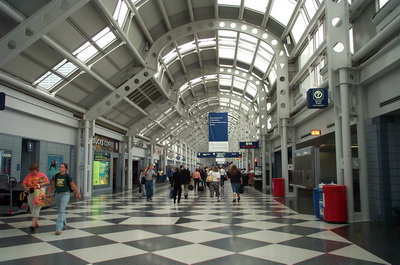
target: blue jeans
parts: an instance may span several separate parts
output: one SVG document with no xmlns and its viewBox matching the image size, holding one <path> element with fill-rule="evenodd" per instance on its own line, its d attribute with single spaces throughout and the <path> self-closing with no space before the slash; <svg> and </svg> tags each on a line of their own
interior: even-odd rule
<svg viewBox="0 0 400 265">
<path fill-rule="evenodd" d="M 65 192 L 63 193 L 56 193 L 55 197 L 55 201 L 58 209 L 58 215 L 56 223 L 56 231 L 61 231 L 62 229 L 67 227 L 67 225 L 65 211 L 70 199 L 70 195 L 71 196 L 69 192 Z"/>
<path fill-rule="evenodd" d="M 153 184 L 154 186 L 153 180 L 146 180 L 145 185 L 146 195 L 147 199 L 149 199 L 153 197 L 153 191 L 154 187 Z"/>
</svg>

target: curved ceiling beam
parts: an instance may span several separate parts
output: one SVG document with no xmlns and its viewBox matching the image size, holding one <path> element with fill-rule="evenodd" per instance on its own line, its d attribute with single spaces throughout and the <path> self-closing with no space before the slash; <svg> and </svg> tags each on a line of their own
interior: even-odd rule
<svg viewBox="0 0 400 265">
<path fill-rule="evenodd" d="M 171 119 L 165 127 L 170 128 L 163 131 L 158 132 L 157 134 L 152 136 L 152 141 L 156 143 L 162 142 L 170 137 L 179 138 L 177 139 L 186 140 L 183 137 L 182 133 L 187 133 L 187 130 L 191 130 L 193 135 L 195 136 L 194 140 L 198 141 L 200 136 L 202 136 L 201 140 L 208 142 L 207 135 L 208 137 L 208 133 L 206 134 L 208 127 L 205 128 L 205 130 L 201 130 L 199 120 L 191 120 L 187 122 L 182 122 L 186 128 L 180 131 L 177 124 L 181 122 L 179 117 L 174 118 L 176 119 Z M 217 105 L 213 105 L 203 109 L 199 111 L 197 117 L 199 117 L 206 113 L 214 111 L 226 111 L 226 109 L 222 109 L 221 110 L 222 106 Z M 236 109 L 231 110 L 239 115 L 237 116 L 243 117 L 243 120 L 250 122 L 255 121 L 248 118 L 248 113 L 242 112 Z M 188 141 L 184 141 L 189 145 L 192 145 L 192 140 Z M 195 133 L 200 129 L 201 135 Z"/>
<path fill-rule="evenodd" d="M 230 75 L 236 77 L 243 78 L 254 85 L 257 89 L 258 94 L 261 91 L 265 90 L 264 84 L 262 80 L 248 72 L 235 67 L 224 67 L 212 66 L 194 70 L 185 75 L 178 78 L 174 84 L 172 88 L 174 92 L 179 94 L 180 98 L 182 93 L 179 91 L 180 87 L 186 84 L 191 82 L 192 80 L 197 79 L 203 76 L 218 74 Z"/>
<path fill-rule="evenodd" d="M 188 23 L 171 30 L 159 38 L 151 47 L 146 61 L 148 66 L 156 70 L 163 50 L 172 45 L 176 41 L 187 36 L 204 32 L 210 31 L 225 30 L 234 31 L 250 35 L 270 45 L 270 46 L 274 51 L 274 61 L 270 62 L 275 64 L 277 89 L 277 101 L 279 117 L 283 119 L 289 118 L 289 110 L 288 71 L 288 56 L 280 38 L 271 33 L 264 28 L 246 22 L 226 19 L 209 19 Z M 262 111 L 266 113 L 265 106 L 261 106 L 265 109 Z"/>
<path fill-rule="evenodd" d="M 277 55 L 277 64 L 281 63 L 278 58 L 283 56 L 287 59 L 286 52 L 280 38 L 261 27 L 248 23 L 236 20 L 220 19 L 211 19 L 207 20 L 203 20 L 185 24 L 172 30 L 160 37 L 151 47 L 149 51 L 149 55 L 147 58 L 147 65 L 155 70 L 157 69 L 160 55 L 163 50 L 171 45 L 177 40 L 186 36 L 200 33 L 206 31 L 226 30 L 244 33 L 257 38 L 262 41 L 268 43 Z"/>
</svg>

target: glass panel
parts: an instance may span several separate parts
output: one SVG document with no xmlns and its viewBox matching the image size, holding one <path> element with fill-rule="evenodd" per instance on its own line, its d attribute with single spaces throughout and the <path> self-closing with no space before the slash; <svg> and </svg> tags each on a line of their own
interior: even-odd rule
<svg viewBox="0 0 400 265">
<path fill-rule="evenodd" d="M 268 77 L 269 80 L 271 85 L 275 82 L 276 78 L 276 74 L 275 69 L 272 69 Z"/>
<path fill-rule="evenodd" d="M 304 49 L 300 56 L 300 67 L 301 69 L 310 57 L 311 56 L 310 51 L 310 44 L 308 44 Z"/>
<path fill-rule="evenodd" d="M 246 90 L 246 92 L 250 94 L 251 96 L 255 97 L 257 93 L 257 89 L 255 85 L 251 83 L 248 83 Z"/>
<path fill-rule="evenodd" d="M 233 6 L 231 5 L 238 6 L 239 6 L 241 1 L 242 0 L 218 0 L 218 4 L 221 5 L 226 5 Z"/>
<path fill-rule="evenodd" d="M 262 13 L 264 13 L 268 4 L 269 0 L 259 1 L 261 0 L 245 0 L 244 5 L 246 7 L 250 9 L 258 11 Z"/>
<path fill-rule="evenodd" d="M 92 45 L 88 42 L 85 45 L 86 48 L 85 48 L 78 53 L 77 52 L 73 52 L 74 56 L 75 54 L 77 58 L 84 62 L 85 62 L 91 58 L 96 54 L 98 53 L 98 50 Z"/>
<path fill-rule="evenodd" d="M 297 43 L 301 37 L 307 26 L 307 22 L 303 12 L 300 12 L 300 13 L 295 22 L 292 29 L 292 33 L 295 41 Z"/>
<path fill-rule="evenodd" d="M 277 1 L 274 1 L 271 11 L 271 16 L 281 23 L 285 26 L 287 26 L 287 24 L 294 10 L 295 6 L 295 1 L 289 0 L 281 0 Z"/>
<path fill-rule="evenodd" d="M 114 12 L 113 17 L 118 23 L 120 27 L 121 26 L 122 27 L 128 14 L 128 8 L 124 1 L 123 0 L 119 0 L 119 1 Z"/>
<path fill-rule="evenodd" d="M 164 62 L 167 66 L 178 58 L 178 55 L 175 49 L 172 50 L 166 55 L 162 58 Z"/>
<path fill-rule="evenodd" d="M 93 39 L 99 47 L 103 49 L 103 48 L 107 46 L 115 40 L 116 40 L 116 37 L 113 32 L 111 32 L 109 28 L 105 28 L 103 31 L 96 35 Z"/>
<path fill-rule="evenodd" d="M 314 0 L 306 0 L 304 6 L 307 13 L 310 19 L 311 20 L 315 14 L 318 7 Z"/>
</svg>

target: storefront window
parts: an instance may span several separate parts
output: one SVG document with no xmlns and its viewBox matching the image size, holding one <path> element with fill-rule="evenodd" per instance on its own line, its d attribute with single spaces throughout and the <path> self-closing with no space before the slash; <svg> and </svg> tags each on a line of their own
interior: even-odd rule
<svg viewBox="0 0 400 265">
<path fill-rule="evenodd" d="M 10 175 L 11 173 L 11 162 L 12 152 L 10 151 L 0 150 L 0 156 L 1 160 L 0 169 L 0 174 L 3 175 Z"/>
<path fill-rule="evenodd" d="M 110 187 L 110 154 L 108 153 L 104 153 L 96 152 L 94 153 L 93 172 L 93 187 L 94 189 L 99 188 Z"/>
</svg>

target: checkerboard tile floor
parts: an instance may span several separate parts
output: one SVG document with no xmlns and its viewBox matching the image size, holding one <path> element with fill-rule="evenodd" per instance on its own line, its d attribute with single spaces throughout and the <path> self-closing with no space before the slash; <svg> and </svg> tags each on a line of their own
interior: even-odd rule
<svg viewBox="0 0 400 265">
<path fill-rule="evenodd" d="M 72 264 L 76 265 L 85 264 L 174 264 L 230 264 L 264 264 L 391 264 L 386 261 L 345 239 L 332 230 L 348 225 L 326 223 L 310 215 L 300 214 L 278 202 L 270 195 L 264 194 L 247 186 L 240 202 L 232 202 L 231 187 L 227 181 L 221 197 L 221 202 L 211 202 L 208 189 L 203 192 L 191 191 L 188 198 L 175 205 L 169 197 L 169 185 L 165 184 L 156 186 L 154 200 L 149 202 L 136 190 L 108 194 L 95 194 L 89 198 L 71 203 L 67 210 L 68 229 L 58 236 L 54 234 L 54 229 L 57 212 L 54 208 L 42 209 L 39 229 L 31 233 L 29 228 L 31 217 L 27 214 L 0 217 L 0 264 L 58 264 Z"/>
</svg>

